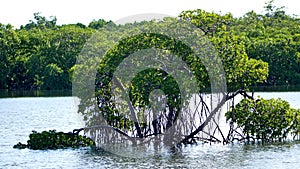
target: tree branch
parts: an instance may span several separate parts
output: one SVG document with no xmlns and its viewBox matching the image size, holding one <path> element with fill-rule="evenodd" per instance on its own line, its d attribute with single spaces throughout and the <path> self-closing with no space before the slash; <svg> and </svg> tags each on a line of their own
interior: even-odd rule
<svg viewBox="0 0 300 169">
<path fill-rule="evenodd" d="M 131 113 L 131 118 L 133 119 L 135 127 L 136 127 L 137 131 L 138 137 L 143 138 L 143 136 L 140 125 L 138 121 L 138 119 L 133 106 L 130 101 L 131 100 L 128 100 L 126 99 L 127 102 Z M 124 87 L 119 80 L 115 77 L 113 77 L 114 82 L 115 81 L 117 86 L 124 92 L 126 92 Z"/>
</svg>

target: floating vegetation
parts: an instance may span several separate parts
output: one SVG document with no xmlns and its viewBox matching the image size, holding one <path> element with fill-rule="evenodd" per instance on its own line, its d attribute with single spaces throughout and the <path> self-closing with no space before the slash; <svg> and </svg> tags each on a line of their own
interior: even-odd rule
<svg viewBox="0 0 300 169">
<path fill-rule="evenodd" d="M 95 142 L 91 139 L 85 136 L 79 135 L 79 132 L 84 129 L 76 129 L 72 131 L 74 132 L 63 133 L 65 132 L 56 132 L 56 130 L 43 131 L 40 133 L 36 131 L 32 131 L 32 132 L 29 136 L 29 141 L 28 139 L 27 144 L 23 144 L 20 142 L 12 147 L 14 148 L 23 149 L 27 148 L 35 150 L 55 149 L 74 148 L 84 147 L 95 146 Z"/>
</svg>

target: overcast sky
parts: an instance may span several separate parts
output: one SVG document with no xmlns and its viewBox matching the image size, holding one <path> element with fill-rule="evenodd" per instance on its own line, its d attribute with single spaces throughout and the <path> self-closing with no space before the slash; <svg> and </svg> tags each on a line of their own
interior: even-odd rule
<svg viewBox="0 0 300 169">
<path fill-rule="evenodd" d="M 94 19 L 117 20 L 127 16 L 145 13 L 156 13 L 165 14 L 173 16 L 177 16 L 182 10 L 202 9 L 207 11 L 211 11 L 224 13 L 231 12 L 236 17 L 241 16 L 252 9 L 258 13 L 262 13 L 266 0 L 103 0 L 105 1 L 99 0 L 2 0 L 0 8 L 0 23 L 7 24 L 9 23 L 13 25 L 17 28 L 21 25 L 27 24 L 33 17 L 33 13 L 40 12 L 42 16 L 56 16 L 58 20 L 58 24 L 80 23 L 87 24 Z M 295 14 L 300 16 L 300 0 L 275 0 L 275 5 L 279 7 L 284 5 L 288 14 Z"/>
</svg>

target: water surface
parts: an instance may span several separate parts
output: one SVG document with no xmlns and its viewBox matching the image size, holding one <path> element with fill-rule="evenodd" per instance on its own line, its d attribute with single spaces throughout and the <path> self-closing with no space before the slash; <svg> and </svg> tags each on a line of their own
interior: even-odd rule
<svg viewBox="0 0 300 169">
<path fill-rule="evenodd" d="M 74 149 L 52 150 L 33 150 L 25 149 L 21 150 L 11 148 L 18 142 L 26 143 L 28 136 L 32 130 L 41 131 L 53 129 L 66 132 L 71 131 L 76 128 L 80 128 L 84 126 L 80 118 L 76 113 L 77 109 L 74 97 L 21 97 L 19 98 L 0 98 L 0 168 L 162 168 L 260 168 L 298 168 L 300 165 L 300 144 L 295 142 L 283 144 L 259 145 L 245 145 L 241 144 L 227 145 L 197 145 L 184 147 L 181 152 L 159 154 L 152 158 L 145 158 L 135 159 L 122 157 L 105 152 L 91 150 L 90 148 Z M 292 107 L 300 108 L 300 92 L 276 92 L 274 93 L 257 93 L 254 95 L 260 95 L 265 98 L 275 98 L 280 97 L 289 101 Z"/>
</svg>

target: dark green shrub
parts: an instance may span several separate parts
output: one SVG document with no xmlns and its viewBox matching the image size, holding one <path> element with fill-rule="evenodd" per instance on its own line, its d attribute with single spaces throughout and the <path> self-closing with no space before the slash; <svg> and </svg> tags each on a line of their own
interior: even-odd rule
<svg viewBox="0 0 300 169">
<path fill-rule="evenodd" d="M 243 99 L 233 109 L 226 113 L 227 121 L 238 125 L 236 126 L 242 130 L 242 132 L 240 135 L 242 139 L 258 141 L 266 142 L 281 141 L 287 139 L 288 135 L 292 134 L 296 135 L 299 134 L 299 110 L 291 108 L 288 102 L 280 99 L 260 99 L 256 100 L 250 99 Z"/>
<path fill-rule="evenodd" d="M 56 130 L 51 130 L 47 131 L 44 131 L 40 133 L 33 131 L 32 132 L 29 136 L 29 140 L 27 141 L 27 145 L 25 144 L 20 143 L 20 142 L 12 147 L 22 149 L 27 148 L 37 150 L 54 149 L 73 148 L 86 147 L 91 146 L 95 146 L 95 145 L 94 141 L 89 138 L 85 137 L 87 136 L 78 135 L 78 133 L 74 133 L 70 132 L 68 133 L 60 132 L 56 132 Z"/>
</svg>

